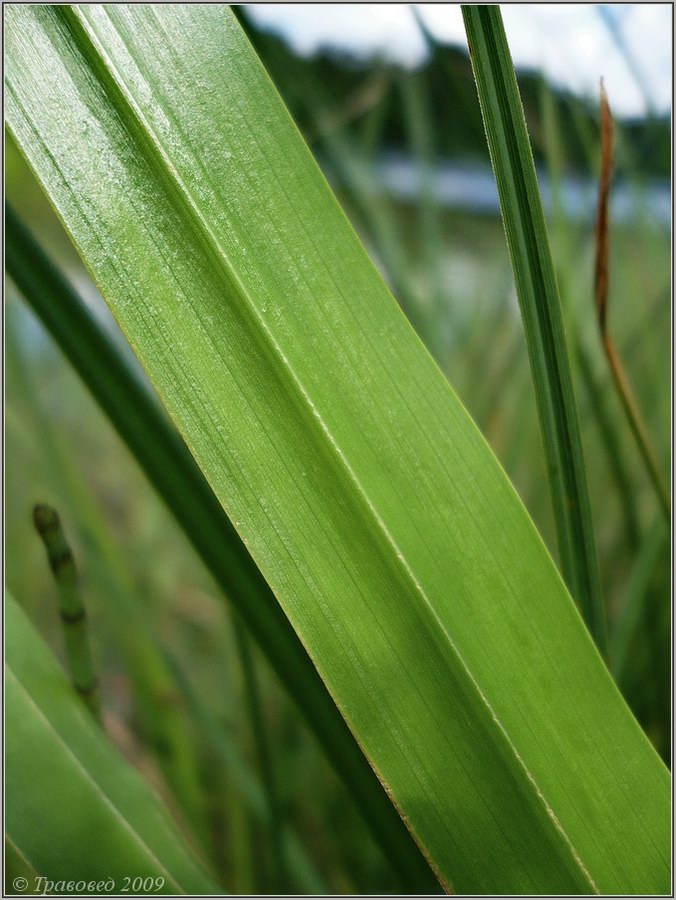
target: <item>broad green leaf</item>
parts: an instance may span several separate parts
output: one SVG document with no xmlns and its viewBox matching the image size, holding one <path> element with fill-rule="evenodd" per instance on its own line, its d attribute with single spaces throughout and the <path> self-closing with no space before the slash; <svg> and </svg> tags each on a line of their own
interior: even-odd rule
<svg viewBox="0 0 676 900">
<path fill-rule="evenodd" d="M 7 633 L 5 715 L 6 737 L 6 834 L 20 856 L 39 874 L 52 882 L 86 882 L 77 890 L 64 888 L 57 893 L 104 893 L 103 889 L 89 888 L 89 883 L 113 880 L 117 894 L 123 890 L 125 876 L 158 879 L 147 893 L 212 893 L 220 891 L 188 850 L 185 837 L 181 835 L 163 806 L 137 772 L 124 762 L 91 718 L 49 650 L 14 600 L 8 595 L 5 612 Z"/>
<path fill-rule="evenodd" d="M 536 530 L 490 450 L 413 332 L 356 239 L 232 14 L 220 5 L 170 6 L 8 7 L 6 32 L 8 122 L 215 492 L 272 588 L 362 747 L 445 884 L 461 892 L 511 893 L 661 892 L 669 886 L 669 776 L 618 694 Z"/>
<path fill-rule="evenodd" d="M 562 571 L 565 579 L 601 651 L 605 653 L 606 625 L 578 419 L 559 296 L 536 173 L 516 78 L 498 6 L 462 6 L 472 63 L 495 177 L 527 343 L 547 463 Z"/>
<path fill-rule="evenodd" d="M 404 891 L 433 892 L 438 885 L 421 853 L 394 810 L 386 794 L 340 714 L 299 639 L 181 439 L 100 321 L 33 239 L 8 204 L 6 211 L 6 265 L 10 276 L 68 356 L 187 535 L 216 580 L 245 621 L 306 718 L 401 880 Z M 176 723 L 167 720 L 175 711 L 153 701 L 154 688 L 162 695 L 168 673 L 137 622 L 128 634 L 133 644 L 127 662 L 142 690 L 143 720 L 170 727 L 176 739 Z M 121 575 L 110 590 L 124 606 L 124 621 L 139 619 L 133 602 L 123 600 L 134 591 L 124 576 L 124 566 L 108 553 L 102 567 L 104 576 Z"/>
</svg>

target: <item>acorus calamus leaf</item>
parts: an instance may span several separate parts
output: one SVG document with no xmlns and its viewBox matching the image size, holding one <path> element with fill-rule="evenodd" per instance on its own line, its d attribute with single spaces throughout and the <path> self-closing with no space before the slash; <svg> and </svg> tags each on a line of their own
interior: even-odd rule
<svg viewBox="0 0 676 900">
<path fill-rule="evenodd" d="M 348 224 L 233 15 L 220 5 L 112 6 L 14 7 L 7 10 L 7 115 L 13 135 L 29 160 L 199 464 L 305 646 L 340 710 L 441 879 L 462 893 L 661 892 L 669 886 L 669 776 L 616 690 L 537 531 L 494 456 L 403 316 Z"/>
</svg>

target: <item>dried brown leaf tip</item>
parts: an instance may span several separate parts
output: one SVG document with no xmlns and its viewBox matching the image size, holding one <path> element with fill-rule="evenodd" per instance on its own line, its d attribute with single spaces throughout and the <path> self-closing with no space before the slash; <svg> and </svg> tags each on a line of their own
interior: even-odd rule
<svg viewBox="0 0 676 900">
<path fill-rule="evenodd" d="M 600 84 L 600 114 L 601 156 L 596 224 L 595 294 L 597 314 L 601 334 L 605 336 L 606 326 L 607 299 L 609 282 L 609 197 L 613 171 L 614 151 L 614 124 L 612 114 L 602 78 Z"/>
<path fill-rule="evenodd" d="M 600 130 L 601 148 L 598 201 L 595 236 L 595 301 L 602 346 L 620 399 L 630 426 L 656 491 L 662 511 L 667 521 L 671 520 L 670 498 L 668 489 L 663 479 L 657 457 L 639 407 L 617 349 L 607 327 L 607 302 L 609 286 L 609 198 L 613 171 L 614 153 L 614 123 L 602 78 L 600 84 Z"/>
</svg>

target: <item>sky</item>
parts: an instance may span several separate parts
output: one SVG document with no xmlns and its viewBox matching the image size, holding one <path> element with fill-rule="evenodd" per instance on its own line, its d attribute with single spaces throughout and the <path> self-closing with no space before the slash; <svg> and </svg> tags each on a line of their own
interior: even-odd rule
<svg viewBox="0 0 676 900">
<path fill-rule="evenodd" d="M 544 71 L 554 83 L 591 98 L 597 98 L 599 78 L 603 76 L 613 111 L 618 116 L 632 117 L 644 115 L 648 110 L 664 113 L 671 109 L 672 57 L 672 7 L 669 3 L 608 4 L 550 4 L 504 4 L 501 8 L 515 65 L 538 68 Z M 411 68 L 423 62 L 427 53 L 410 7 L 406 4 L 293 4 L 273 3 L 250 6 L 248 12 L 257 25 L 273 30 L 285 37 L 298 53 L 309 55 L 322 46 L 347 50 L 358 57 L 377 53 Z M 418 10 L 431 32 L 443 42 L 466 46 L 460 6 L 455 4 L 418 4 Z M 619 49 L 618 42 L 624 44 L 625 53 Z"/>
</svg>

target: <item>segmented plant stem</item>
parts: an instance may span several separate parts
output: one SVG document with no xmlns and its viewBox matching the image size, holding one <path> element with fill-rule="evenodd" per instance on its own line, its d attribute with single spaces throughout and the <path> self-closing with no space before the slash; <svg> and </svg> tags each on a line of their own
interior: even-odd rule
<svg viewBox="0 0 676 900">
<path fill-rule="evenodd" d="M 95 720 L 101 724 L 101 708 L 100 695 L 91 655 L 86 610 L 80 592 L 74 558 L 55 509 L 47 504 L 37 504 L 33 511 L 33 521 L 46 549 L 48 560 L 57 585 L 60 617 L 62 621 L 67 660 L 73 684 Z"/>
</svg>

